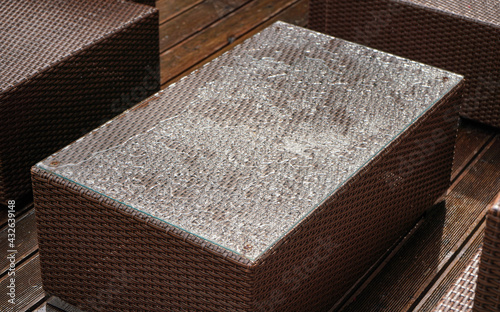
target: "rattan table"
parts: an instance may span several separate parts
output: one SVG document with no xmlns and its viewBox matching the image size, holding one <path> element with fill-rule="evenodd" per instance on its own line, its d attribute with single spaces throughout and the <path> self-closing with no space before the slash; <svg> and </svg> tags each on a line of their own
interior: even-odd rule
<svg viewBox="0 0 500 312">
<path fill-rule="evenodd" d="M 109 0 L 69 1 L 58 0 L 40 1 L 2 0 L 0 14 L 0 49 L 1 53 L 0 66 L 0 204 L 21 198 L 31 192 L 30 167 L 39 161 L 143 99 L 159 90 L 158 14 L 154 8 L 132 2 Z"/>
<path fill-rule="evenodd" d="M 465 99 L 462 107 L 461 116 L 500 128 L 500 31 L 500 1 L 496 0 L 328 0 L 311 0 L 311 7 L 309 19 L 309 25 L 312 29 L 424 63 L 465 75 L 467 82 L 464 92 Z"/>
<path fill-rule="evenodd" d="M 44 291 L 87 310 L 196 311 L 308 311 L 326 309 L 339 299 L 394 242 L 407 231 L 448 187 L 458 119 L 456 107 L 460 98 L 461 76 L 284 23 L 277 23 L 247 41 L 34 166 L 32 170 Z"/>
</svg>

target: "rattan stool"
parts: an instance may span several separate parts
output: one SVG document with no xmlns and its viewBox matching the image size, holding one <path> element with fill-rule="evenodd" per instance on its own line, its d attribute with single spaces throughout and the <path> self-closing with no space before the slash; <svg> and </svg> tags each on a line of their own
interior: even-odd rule
<svg viewBox="0 0 500 312">
<path fill-rule="evenodd" d="M 449 70 L 464 75 L 467 81 L 464 91 L 465 98 L 461 112 L 461 116 L 500 128 L 500 31 L 500 0 L 369 0 L 311 0 L 309 25 L 312 29 L 421 62 Z"/>
<path fill-rule="evenodd" d="M 458 120 L 457 106 L 463 79 L 455 74 L 284 23 L 277 23 L 257 35 L 38 164 L 32 169 L 44 290 L 86 310 L 201 311 L 299 311 L 324 310 L 337 301 L 390 246 L 408 230 L 448 187 Z"/>
<path fill-rule="evenodd" d="M 23 197 L 31 191 L 30 167 L 42 159 L 155 92 L 159 90 L 158 17 L 156 9 L 130 2 L 109 0 L 71 1 L 54 0 L 46 1 L 12 1 L 2 1 L 0 16 L 0 48 L 2 52 L 0 67 L 1 76 L 0 91 L 0 204 Z"/>
</svg>

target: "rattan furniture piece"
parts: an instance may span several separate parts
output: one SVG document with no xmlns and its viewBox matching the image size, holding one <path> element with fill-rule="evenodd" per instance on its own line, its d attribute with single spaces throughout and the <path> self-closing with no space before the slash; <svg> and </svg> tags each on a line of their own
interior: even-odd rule
<svg viewBox="0 0 500 312">
<path fill-rule="evenodd" d="M 496 199 L 488 209 L 482 247 L 476 253 L 471 261 L 433 311 L 449 312 L 458 311 L 463 312 L 467 311 L 482 312 L 493 312 L 500 311 L 500 192 Z"/>
<path fill-rule="evenodd" d="M 465 99 L 461 111 L 461 116 L 500 128 L 500 56 L 500 0 L 379 0 L 311 0 L 309 22 L 309 27 L 316 30 L 427 64 L 465 75 L 467 82 L 464 92 Z"/>
<path fill-rule="evenodd" d="M 278 22 L 215 60 L 34 166 L 32 172 L 44 291 L 86 310 L 197 311 L 307 311 L 327 309 L 347 291 L 436 200 L 449 185 L 462 81 L 461 76 L 288 24 Z"/>
<path fill-rule="evenodd" d="M 154 8 L 130 2 L 109 0 L 71 1 L 54 0 L 48 1 L 34 1 L 2 0 L 0 15 L 1 58 L 0 63 L 0 204 L 6 204 L 7 200 L 19 199 L 31 192 L 30 167 L 39 161 L 126 109 L 159 90 L 158 15 Z"/>
<path fill-rule="evenodd" d="M 482 249 L 481 260 L 479 267 L 477 284 L 475 292 L 474 307 L 474 311 L 500 311 L 500 192 L 494 203 L 488 211 Z"/>
</svg>

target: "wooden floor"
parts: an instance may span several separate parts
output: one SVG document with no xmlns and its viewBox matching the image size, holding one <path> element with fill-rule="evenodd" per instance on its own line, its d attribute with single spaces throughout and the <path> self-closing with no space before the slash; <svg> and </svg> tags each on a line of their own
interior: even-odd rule
<svg viewBox="0 0 500 312">
<path fill-rule="evenodd" d="M 500 133 L 464 122 L 460 129 L 456 147 L 456 156 L 453 168 L 452 184 L 445 196 L 445 203 L 436 205 L 400 243 L 388 258 L 384 259 L 378 267 L 332 310 L 355 311 L 431 311 L 446 292 L 459 272 L 465 267 L 480 245 L 486 206 L 500 190 Z M 56 298 L 49 298 L 43 291 L 40 278 L 39 255 L 36 237 L 35 212 L 31 203 L 17 207 L 16 220 L 16 247 L 17 251 L 16 276 L 16 303 L 15 307 L 10 304 L 5 290 L 9 284 L 8 263 L 5 257 L 0 258 L 0 311 L 62 311 L 71 312 L 77 310 Z M 0 211 L 0 250 L 7 250 L 7 222 L 6 210 Z"/>
<path fill-rule="evenodd" d="M 229 1 L 213 0 L 156 0 L 156 6 L 159 11 L 159 43 L 161 78 L 161 86 L 165 87 L 195 69 L 276 21 L 280 20 L 302 26 L 307 24 L 309 0 L 233 0 Z"/>
</svg>

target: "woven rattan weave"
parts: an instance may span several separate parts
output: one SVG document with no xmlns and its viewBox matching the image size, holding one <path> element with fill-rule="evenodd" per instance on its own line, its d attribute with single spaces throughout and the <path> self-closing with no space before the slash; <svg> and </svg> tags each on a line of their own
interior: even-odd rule
<svg viewBox="0 0 500 312">
<path fill-rule="evenodd" d="M 158 23 L 155 9 L 130 2 L 93 0 L 89 1 L 33 1 L 3 0 L 0 12 L 0 49 L 2 53 L 0 64 L 1 79 L 0 84 L 0 115 L 2 119 L 0 126 L 0 203 L 12 199 L 16 199 L 30 192 L 31 186 L 29 169 L 32 165 L 159 89 Z"/>
<path fill-rule="evenodd" d="M 463 272 L 459 276 L 452 286 L 433 310 L 433 312 L 470 312 L 473 308 L 475 291 L 478 274 L 478 267 L 481 255 L 481 250 L 478 249 L 471 260 Z"/>
<path fill-rule="evenodd" d="M 483 243 L 483 248 L 480 262 L 474 301 L 474 312 L 491 312 L 500 310 L 500 192 L 495 202 L 489 210 L 487 215 L 486 222 L 485 233 Z"/>
<path fill-rule="evenodd" d="M 277 23 L 229 52 L 48 158 L 32 168 L 44 290 L 84 309 L 174 311 L 260 311 L 321 310 L 328 308 L 391 246 L 446 189 L 449 183 L 458 116 L 456 110 L 462 78 L 454 74 L 284 23 Z"/>
<path fill-rule="evenodd" d="M 463 74 L 468 82 L 464 92 L 465 100 L 462 106 L 461 116 L 500 128 L 500 56 L 500 1 L 494 0 L 353 0 L 311 0 L 309 24 L 312 29 L 379 49 L 414 60 Z"/>
</svg>

